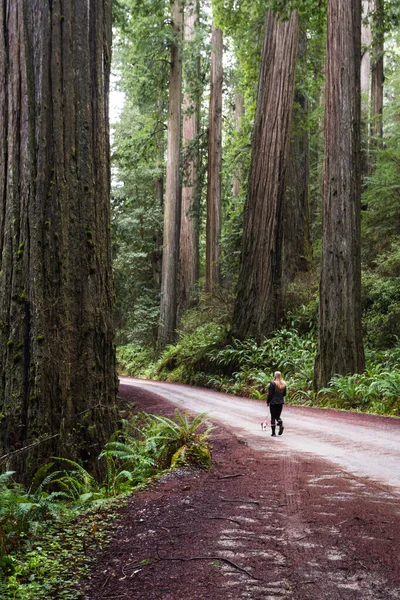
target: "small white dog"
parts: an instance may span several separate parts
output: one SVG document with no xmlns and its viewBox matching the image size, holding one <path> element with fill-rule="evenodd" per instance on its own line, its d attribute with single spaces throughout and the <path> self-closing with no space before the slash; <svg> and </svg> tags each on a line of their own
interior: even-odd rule
<svg viewBox="0 0 400 600">
<path fill-rule="evenodd" d="M 266 420 L 262 422 L 261 423 L 261 427 L 262 431 L 266 431 L 268 426 L 268 422 Z"/>
</svg>

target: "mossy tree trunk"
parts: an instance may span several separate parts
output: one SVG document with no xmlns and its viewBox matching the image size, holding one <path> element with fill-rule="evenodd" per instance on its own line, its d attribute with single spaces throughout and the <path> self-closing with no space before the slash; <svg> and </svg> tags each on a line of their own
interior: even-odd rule
<svg viewBox="0 0 400 600">
<path fill-rule="evenodd" d="M 361 373 L 365 367 L 361 321 L 361 246 L 360 222 L 361 216 L 360 106 L 361 0 L 330 0 L 328 7 L 328 24 L 326 70 L 324 190 L 322 222 L 323 230 L 321 264 L 319 322 L 319 341 L 315 367 L 314 385 L 318 389 L 326 385 L 334 374 L 346 374 Z"/>
<path fill-rule="evenodd" d="M 111 45 L 111 3 L 98 3 L 93 0 L 43 2 L 39 0 L 0 0 L 0 409 L 1 415 L 0 454 L 10 454 L 7 466 L 17 469 L 27 477 L 45 457 L 55 454 L 83 461 L 94 471 L 98 468 L 98 454 L 116 424 L 116 381 L 112 317 L 113 288 L 111 274 L 108 96 Z M 41 440 L 29 451 L 13 452 Z"/>
<path fill-rule="evenodd" d="M 245 209 L 243 238 L 237 297 L 233 314 L 232 331 L 234 336 L 243 339 L 250 336 L 259 339 L 275 330 L 280 325 L 282 308 L 282 278 L 283 210 L 288 162 L 291 117 L 292 112 L 299 29 L 297 11 L 293 12 L 289 21 L 278 23 L 276 16 L 270 10 L 267 15 L 261 61 L 248 192 Z"/>
</svg>

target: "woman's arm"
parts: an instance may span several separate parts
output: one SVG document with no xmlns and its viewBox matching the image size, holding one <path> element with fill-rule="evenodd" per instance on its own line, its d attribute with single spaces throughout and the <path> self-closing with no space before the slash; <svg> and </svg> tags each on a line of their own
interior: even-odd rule
<svg viewBox="0 0 400 600">
<path fill-rule="evenodd" d="M 269 405 L 270 402 L 272 398 L 274 392 L 275 386 L 273 382 L 271 382 L 268 389 L 267 404 Z"/>
</svg>

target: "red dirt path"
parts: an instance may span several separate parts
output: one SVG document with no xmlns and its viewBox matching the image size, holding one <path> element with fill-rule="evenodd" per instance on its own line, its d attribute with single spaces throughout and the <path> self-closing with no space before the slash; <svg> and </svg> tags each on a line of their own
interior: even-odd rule
<svg viewBox="0 0 400 600">
<path fill-rule="evenodd" d="M 207 472 L 183 469 L 163 477 L 147 489 L 132 496 L 127 507 L 121 508 L 121 520 L 114 531 L 111 544 L 99 555 L 85 596 L 86 600 L 236 600 L 240 599 L 265 600 L 383 600 L 400 599 L 400 498 L 387 489 L 343 472 L 336 466 L 306 454 L 289 452 L 272 443 L 270 454 L 251 449 L 226 429 L 219 427 L 212 434 L 213 469 Z M 139 410 L 172 416 L 175 409 L 169 402 L 149 392 L 121 386 L 122 398 L 135 402 Z"/>
</svg>

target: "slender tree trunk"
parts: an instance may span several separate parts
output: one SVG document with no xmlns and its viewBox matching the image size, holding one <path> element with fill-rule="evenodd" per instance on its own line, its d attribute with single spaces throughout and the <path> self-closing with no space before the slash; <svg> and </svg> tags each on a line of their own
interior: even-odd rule
<svg viewBox="0 0 400 600">
<path fill-rule="evenodd" d="M 171 60 L 169 90 L 168 130 L 167 139 L 167 163 L 164 220 L 163 247 L 162 275 L 160 313 L 160 323 L 158 337 L 158 344 L 159 350 L 174 341 L 176 324 L 177 302 L 177 282 L 179 251 L 180 209 L 180 184 L 179 180 L 180 162 L 182 73 L 181 44 L 182 16 L 182 6 L 180 0 L 172 0 L 172 25 L 175 35 L 174 40 L 171 44 Z"/>
<path fill-rule="evenodd" d="M 199 103 L 197 98 L 191 98 L 190 93 L 184 93 L 183 141 L 184 153 L 184 181 L 182 189 L 182 211 L 180 241 L 180 310 L 182 311 L 189 303 L 191 291 L 199 276 L 199 218 L 198 195 L 198 179 L 197 175 L 198 159 L 197 139 L 199 132 Z M 191 0 L 187 9 L 187 15 L 185 21 L 185 40 L 187 44 L 193 43 L 194 33 L 197 26 L 198 18 L 197 0 Z"/>
<path fill-rule="evenodd" d="M 383 4 L 384 0 L 374 0 L 373 40 L 372 43 L 372 65 L 371 88 L 371 136 L 379 140 L 383 135 L 383 124 L 382 120 L 383 108 L 384 60 L 384 41 Z M 374 142 L 379 146 L 379 141 Z"/>
<path fill-rule="evenodd" d="M 325 131 L 324 195 L 323 208 L 323 229 L 320 292 L 319 342 L 315 368 L 315 387 L 318 389 L 326 385 L 334 374 L 362 373 L 365 366 L 361 321 L 360 187 L 360 84 L 361 0 L 329 0 L 326 72 Z"/>
<path fill-rule="evenodd" d="M 295 94 L 295 123 L 291 138 L 287 188 L 283 214 L 283 223 L 284 229 L 283 233 L 284 245 L 283 278 L 285 283 L 292 282 L 298 273 L 304 273 L 310 270 L 312 258 L 311 226 L 309 200 L 309 134 L 305 124 L 308 113 L 308 104 L 306 96 L 298 90 Z"/>
<path fill-rule="evenodd" d="M 155 194 L 161 211 L 163 211 L 164 205 L 164 150 L 165 146 L 164 141 L 164 133 L 163 131 L 157 135 L 156 149 L 158 165 L 158 173 L 154 180 Z M 162 225 L 161 222 L 153 234 L 154 248 L 152 259 L 153 282 L 159 289 L 161 286 L 162 262 L 162 254 L 163 236 Z M 157 110 L 160 127 L 164 120 L 163 99 L 158 102 Z M 158 331 L 156 326 L 154 334 L 154 341 L 157 340 Z"/>
<path fill-rule="evenodd" d="M 242 93 L 235 93 L 235 126 L 236 132 L 240 132 L 241 126 L 241 120 L 244 114 L 244 99 Z M 233 179 L 232 194 L 234 198 L 239 198 L 240 192 L 240 165 L 236 165 L 236 167 L 233 175 Z"/>
<path fill-rule="evenodd" d="M 361 41 L 361 66 L 360 70 L 361 90 L 363 97 L 364 107 L 368 110 L 370 90 L 371 72 L 371 61 L 370 57 L 371 37 L 371 25 L 370 27 L 371 11 L 370 0 L 362 0 L 362 18 Z"/>
<path fill-rule="evenodd" d="M 371 45 L 371 4 L 370 0 L 362 0 L 362 16 L 361 39 L 361 73 L 360 77 L 361 85 L 361 98 L 362 102 L 361 109 L 361 165 L 362 181 L 370 173 L 369 130 L 369 118 L 370 102 L 371 80 L 371 57 L 370 53 Z"/>
<path fill-rule="evenodd" d="M 207 206 L 206 235 L 206 291 L 213 294 L 220 283 L 220 244 L 221 220 L 221 179 L 222 157 L 222 93 L 223 71 L 222 63 L 223 53 L 223 45 L 222 32 L 213 25 L 212 30 L 211 81 L 210 97 L 209 120 L 208 165 Z"/>
<path fill-rule="evenodd" d="M 232 327 L 233 335 L 242 339 L 251 336 L 259 340 L 263 335 L 267 335 L 280 326 L 282 306 L 282 248 L 283 234 L 282 221 L 289 148 L 291 118 L 293 101 L 296 59 L 299 29 L 297 11 L 293 12 L 288 22 L 278 23 L 272 12 L 268 10 L 261 60 L 249 187 L 245 210 L 243 239 L 237 298 L 235 304 Z"/>
<path fill-rule="evenodd" d="M 283 212 L 283 233 L 284 247 L 283 270 L 283 280 L 285 284 L 292 282 L 298 273 L 304 273 L 310 270 L 312 258 L 311 225 L 309 198 L 309 132 L 307 123 L 308 119 L 308 101 L 306 95 L 302 93 L 300 89 L 295 89 L 294 99 L 295 99 L 293 111 L 288 173 L 285 202 Z M 307 50 L 307 39 L 305 35 L 300 37 L 298 53 L 299 59 L 305 58 Z"/>
<path fill-rule="evenodd" d="M 0 410 L 2 417 L 0 438 L 1 454 L 10 453 L 8 468 L 23 469 L 26 479 L 43 459 L 54 453 L 83 461 L 95 472 L 99 467 L 98 454 L 116 424 L 116 381 L 112 315 L 113 286 L 111 278 L 109 136 L 108 125 L 108 96 L 111 42 L 111 5 L 85 0 L 79 2 L 0 0 L 0 194 L 2 202 L 0 213 Z M 35 442 L 31 451 L 11 453 Z"/>
</svg>

